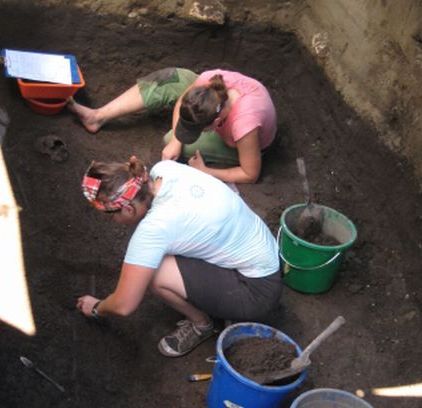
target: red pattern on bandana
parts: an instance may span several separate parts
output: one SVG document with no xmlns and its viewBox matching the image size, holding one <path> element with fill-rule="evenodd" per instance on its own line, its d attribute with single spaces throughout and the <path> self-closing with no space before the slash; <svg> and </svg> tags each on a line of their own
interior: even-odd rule
<svg viewBox="0 0 422 408">
<path fill-rule="evenodd" d="M 93 201 L 96 199 L 101 183 L 101 181 L 102 180 L 87 176 L 84 176 L 82 184 L 82 188 L 84 196 L 86 197 L 89 202 Z"/>
<path fill-rule="evenodd" d="M 119 210 L 132 201 L 141 188 L 144 180 L 139 176 L 134 177 L 130 179 L 120 187 L 114 195 L 106 202 L 101 201 L 96 198 L 101 185 L 101 180 L 88 176 L 84 176 L 82 183 L 83 194 L 91 204 L 98 210 L 107 212 L 111 212 Z"/>
</svg>

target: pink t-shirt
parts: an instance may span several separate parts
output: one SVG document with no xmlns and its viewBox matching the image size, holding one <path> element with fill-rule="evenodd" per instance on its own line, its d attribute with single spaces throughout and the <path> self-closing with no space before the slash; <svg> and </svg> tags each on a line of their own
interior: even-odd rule
<svg viewBox="0 0 422 408">
<path fill-rule="evenodd" d="M 259 128 L 258 131 L 261 149 L 264 149 L 270 145 L 274 139 L 276 133 L 277 121 L 275 108 L 267 89 L 259 81 L 236 72 L 228 71 L 217 69 L 203 72 L 194 83 L 195 86 L 201 86 L 207 84 L 212 77 L 217 74 L 222 75 L 227 88 L 236 90 L 240 95 L 234 103 L 226 119 L 222 125 L 212 127 L 220 135 L 228 146 L 235 147 L 237 141 L 254 129 Z"/>
</svg>

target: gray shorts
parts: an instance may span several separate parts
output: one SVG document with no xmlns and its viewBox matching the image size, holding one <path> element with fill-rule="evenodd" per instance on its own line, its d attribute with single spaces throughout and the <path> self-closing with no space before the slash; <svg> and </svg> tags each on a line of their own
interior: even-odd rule
<svg viewBox="0 0 422 408">
<path fill-rule="evenodd" d="M 269 312 L 277 307 L 281 296 L 282 280 L 280 271 L 269 276 L 261 278 L 247 278 L 235 270 L 223 268 L 197 259 L 175 256 L 176 260 L 184 282 L 188 302 L 215 318 L 243 321 L 254 321 L 266 316 Z"/>
</svg>

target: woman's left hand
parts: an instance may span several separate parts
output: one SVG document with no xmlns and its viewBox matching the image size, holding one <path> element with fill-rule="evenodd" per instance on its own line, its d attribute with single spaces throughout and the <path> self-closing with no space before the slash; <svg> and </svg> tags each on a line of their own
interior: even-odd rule
<svg viewBox="0 0 422 408">
<path fill-rule="evenodd" d="M 192 167 L 205 172 L 207 168 L 201 154 L 199 150 L 196 150 L 195 154 L 189 159 L 188 164 Z"/>
<path fill-rule="evenodd" d="M 88 317 L 92 317 L 92 309 L 96 303 L 101 300 L 89 295 L 86 295 L 79 298 L 76 305 L 77 309 L 81 311 L 84 315 Z"/>
</svg>

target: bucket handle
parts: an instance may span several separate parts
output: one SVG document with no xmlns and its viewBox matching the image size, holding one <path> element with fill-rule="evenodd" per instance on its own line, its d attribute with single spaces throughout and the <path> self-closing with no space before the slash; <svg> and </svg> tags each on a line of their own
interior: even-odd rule
<svg viewBox="0 0 422 408">
<path fill-rule="evenodd" d="M 286 260 L 281 251 L 279 249 L 279 255 L 283 262 L 287 264 L 290 267 L 296 269 L 308 271 L 319 269 L 328 265 L 336 260 L 342 253 L 341 251 L 336 253 L 335 255 L 321 265 L 309 267 L 306 267 L 295 265 Z M 282 227 L 280 224 L 277 235 L 277 244 L 279 248 L 280 246 L 280 241 L 279 243 Z"/>
<path fill-rule="evenodd" d="M 341 255 L 341 252 L 336 253 L 333 257 L 324 263 L 318 266 L 306 267 L 295 265 L 286 260 L 280 251 L 279 255 L 283 261 L 284 262 L 288 265 L 289 265 L 289 267 L 301 270 L 305 270 L 314 271 L 315 269 L 319 269 L 326 266 L 331 263 Z"/>
<path fill-rule="evenodd" d="M 208 363 L 217 363 L 219 361 L 217 357 L 218 356 L 210 356 L 208 357 L 204 360 Z"/>
</svg>

